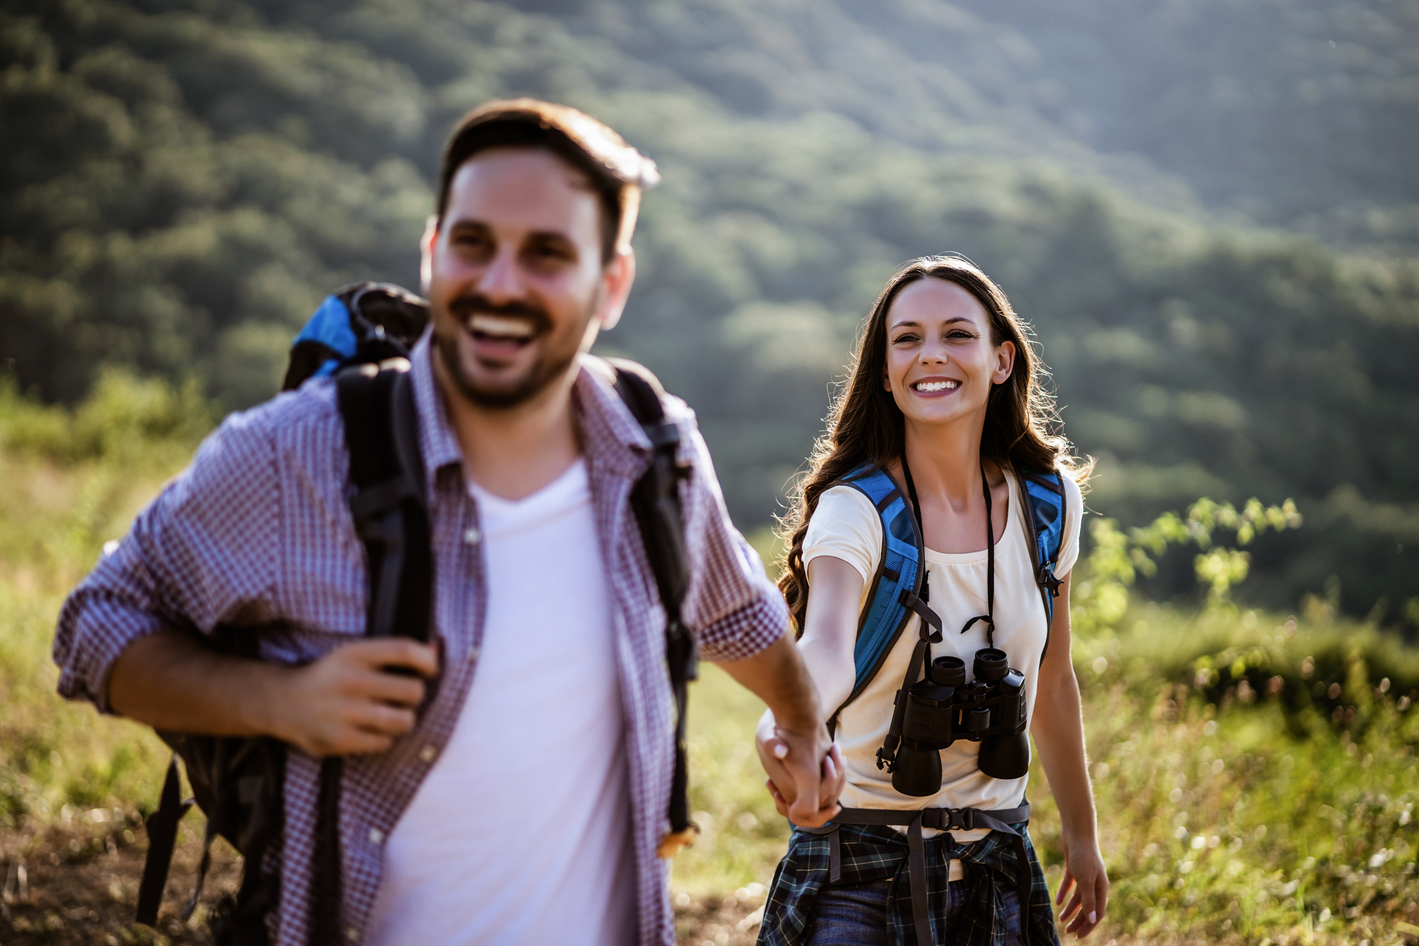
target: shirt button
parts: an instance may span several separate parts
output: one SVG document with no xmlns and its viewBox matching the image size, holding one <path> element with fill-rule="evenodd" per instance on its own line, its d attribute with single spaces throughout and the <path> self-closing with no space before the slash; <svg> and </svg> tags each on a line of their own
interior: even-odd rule
<svg viewBox="0 0 1419 946">
<path fill-rule="evenodd" d="M 371 828 L 368 833 L 368 837 L 370 842 L 377 845 L 383 841 L 384 835 L 382 831 L 376 828 Z"/>
<path fill-rule="evenodd" d="M 429 763 L 433 762 L 437 755 L 437 749 L 431 745 L 427 745 L 420 750 L 419 755 L 420 760 L 425 763 Z"/>
<path fill-rule="evenodd" d="M 346 929 L 345 934 L 346 939 L 351 942 L 358 942 L 360 938 L 360 933 L 358 929 L 352 926 Z"/>
<path fill-rule="evenodd" d="M 463 538 L 466 544 L 475 545 L 481 541 L 481 531 L 476 527 L 468 527 L 463 534 Z"/>
<path fill-rule="evenodd" d="M 471 646 L 466 657 L 468 663 L 473 663 L 477 661 L 480 652 L 478 646 Z"/>
</svg>

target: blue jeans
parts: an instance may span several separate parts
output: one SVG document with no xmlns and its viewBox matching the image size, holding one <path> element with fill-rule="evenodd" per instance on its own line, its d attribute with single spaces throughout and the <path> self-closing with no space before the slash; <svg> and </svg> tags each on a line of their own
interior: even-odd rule
<svg viewBox="0 0 1419 946">
<path fill-rule="evenodd" d="M 886 910 L 891 880 L 852 886 L 825 886 L 814 903 L 812 924 L 804 946 L 890 946 L 890 933 Z M 1017 891 L 1003 887 L 999 892 L 1006 918 L 1005 945 L 1010 946 L 1023 942 L 1022 931 L 1023 916 Z M 948 923 L 956 918 L 962 908 L 964 884 L 959 881 L 948 884 Z"/>
</svg>

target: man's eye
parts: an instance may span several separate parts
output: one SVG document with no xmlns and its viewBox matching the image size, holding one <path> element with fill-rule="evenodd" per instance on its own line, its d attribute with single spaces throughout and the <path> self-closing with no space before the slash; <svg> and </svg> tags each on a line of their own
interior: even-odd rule
<svg viewBox="0 0 1419 946">
<path fill-rule="evenodd" d="M 570 258 L 569 254 L 564 248 L 549 244 L 532 247 L 532 255 L 538 259 L 547 260 L 564 260 Z"/>
</svg>

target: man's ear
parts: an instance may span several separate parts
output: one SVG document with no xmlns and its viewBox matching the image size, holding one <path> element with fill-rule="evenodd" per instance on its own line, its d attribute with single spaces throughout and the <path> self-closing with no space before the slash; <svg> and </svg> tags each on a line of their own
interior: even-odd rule
<svg viewBox="0 0 1419 946">
<path fill-rule="evenodd" d="M 634 251 L 628 246 L 618 250 L 604 268 L 602 276 L 602 301 L 597 316 L 601 330 L 609 330 L 618 323 L 634 281 L 636 266 Z"/>
<path fill-rule="evenodd" d="M 439 219 L 437 215 L 431 215 L 427 218 L 425 230 L 420 243 L 421 256 L 420 271 L 421 292 L 424 296 L 428 295 L 431 279 L 433 249 L 438 237 Z"/>
</svg>

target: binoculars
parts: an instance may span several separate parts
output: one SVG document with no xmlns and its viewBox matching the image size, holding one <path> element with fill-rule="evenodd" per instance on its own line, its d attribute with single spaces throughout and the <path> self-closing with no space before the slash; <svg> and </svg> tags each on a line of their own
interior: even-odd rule
<svg viewBox="0 0 1419 946">
<path fill-rule="evenodd" d="M 961 739 L 980 743 L 979 769 L 991 778 L 1014 779 L 1027 775 L 1031 757 L 1028 735 L 1025 678 L 1021 672 L 1008 666 L 1008 657 L 1001 649 L 987 648 L 976 651 L 973 666 L 974 682 L 965 683 L 965 661 L 955 656 L 936 657 L 930 664 L 926 677 L 907 689 L 901 743 L 892 770 L 892 786 L 906 796 L 930 796 L 940 791 L 942 778 L 940 751 Z"/>
</svg>

